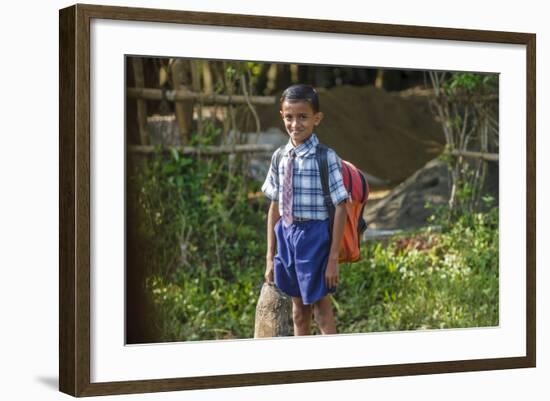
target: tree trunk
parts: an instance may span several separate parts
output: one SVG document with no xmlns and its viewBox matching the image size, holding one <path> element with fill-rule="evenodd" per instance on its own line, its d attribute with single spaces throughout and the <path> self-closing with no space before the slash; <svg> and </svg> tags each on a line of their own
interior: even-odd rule
<svg viewBox="0 0 550 401">
<path fill-rule="evenodd" d="M 289 336 L 293 335 L 292 309 L 292 301 L 287 295 L 282 293 L 275 285 L 264 283 L 258 301 L 256 309 L 255 326 L 255 331 L 254 338 L 270 337 L 285 336 Z"/>
</svg>

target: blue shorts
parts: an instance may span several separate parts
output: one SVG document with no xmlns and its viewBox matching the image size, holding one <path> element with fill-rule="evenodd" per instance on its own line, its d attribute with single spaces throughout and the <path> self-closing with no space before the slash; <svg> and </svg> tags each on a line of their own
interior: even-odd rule
<svg viewBox="0 0 550 401">
<path fill-rule="evenodd" d="M 274 280 L 278 288 L 291 297 L 301 297 L 304 304 L 313 304 L 329 293 L 334 293 L 336 288 L 328 289 L 326 285 L 325 274 L 330 248 L 329 219 L 323 220 L 310 220 L 302 222 L 295 222 L 286 228 L 281 219 L 274 226 L 277 242 L 277 253 L 274 259 Z"/>
</svg>

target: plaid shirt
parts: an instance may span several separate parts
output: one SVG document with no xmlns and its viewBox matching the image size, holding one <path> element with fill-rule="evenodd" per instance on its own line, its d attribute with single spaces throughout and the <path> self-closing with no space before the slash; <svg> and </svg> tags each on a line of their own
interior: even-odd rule
<svg viewBox="0 0 550 401">
<path fill-rule="evenodd" d="M 283 200 L 282 193 L 279 189 L 282 185 L 289 152 L 293 147 L 296 154 L 293 171 L 293 217 L 321 220 L 326 220 L 329 216 L 324 201 L 323 193 L 318 165 L 316 158 L 316 145 L 320 142 L 314 132 L 304 143 L 294 148 L 290 139 L 285 147 L 277 171 L 275 166 L 278 152 L 282 150 L 277 149 L 272 156 L 270 169 L 261 190 L 270 200 L 279 202 L 279 214 L 283 215 Z M 327 154 L 329 177 L 329 189 L 333 204 L 337 205 L 348 198 L 348 194 L 344 186 L 341 168 L 341 161 L 333 149 L 329 148 Z"/>
</svg>

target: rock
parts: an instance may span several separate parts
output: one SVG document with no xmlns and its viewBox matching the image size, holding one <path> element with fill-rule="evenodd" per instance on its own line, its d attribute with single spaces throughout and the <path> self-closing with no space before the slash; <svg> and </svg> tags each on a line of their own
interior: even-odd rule
<svg viewBox="0 0 550 401">
<path fill-rule="evenodd" d="M 156 145 L 161 144 L 165 146 L 181 146 L 181 140 L 175 115 L 160 115 L 156 114 L 147 118 L 147 128 L 149 135 L 150 145 Z"/>
<path fill-rule="evenodd" d="M 273 284 L 264 283 L 261 290 L 256 309 L 254 338 L 286 336 L 293 336 L 292 308 L 292 302 L 290 297 L 283 293 Z"/>
<path fill-rule="evenodd" d="M 448 204 L 450 196 L 451 184 L 450 175 L 446 162 L 438 159 L 433 159 L 407 179 L 395 187 L 382 199 L 375 202 L 367 201 L 365 212 L 365 218 L 369 225 L 369 229 L 382 230 L 413 229 L 427 225 L 427 219 L 434 211 L 424 207 L 428 201 L 434 207 Z M 493 195 L 498 205 L 499 172 L 497 163 L 489 162 L 487 176 L 481 193 Z M 482 204 L 479 211 L 483 211 Z"/>
</svg>

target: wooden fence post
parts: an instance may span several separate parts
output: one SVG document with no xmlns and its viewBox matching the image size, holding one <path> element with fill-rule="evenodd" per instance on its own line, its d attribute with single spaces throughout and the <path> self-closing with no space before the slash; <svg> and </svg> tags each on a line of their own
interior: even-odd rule
<svg viewBox="0 0 550 401">
<path fill-rule="evenodd" d="M 193 117 L 193 108 L 194 100 L 183 100 L 181 101 L 175 101 L 175 114 L 180 133 L 181 144 L 184 146 L 188 144 L 190 136 Z M 189 72 L 189 68 L 184 64 L 184 60 L 176 59 L 172 64 L 171 73 L 174 90 L 184 89 L 188 88 L 189 83 L 187 77 L 187 73 Z"/>
<path fill-rule="evenodd" d="M 137 101 L 137 108 L 138 122 L 140 142 L 141 145 L 148 145 L 147 118 L 147 113 L 146 100 L 138 98 Z M 136 87 L 141 88 L 145 88 L 145 81 L 144 76 L 143 63 L 142 59 L 137 57 L 132 57 L 132 65 L 134 74 L 134 78 Z"/>
</svg>

